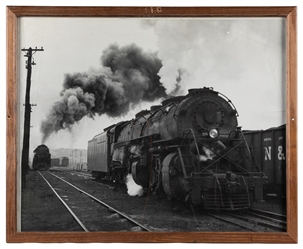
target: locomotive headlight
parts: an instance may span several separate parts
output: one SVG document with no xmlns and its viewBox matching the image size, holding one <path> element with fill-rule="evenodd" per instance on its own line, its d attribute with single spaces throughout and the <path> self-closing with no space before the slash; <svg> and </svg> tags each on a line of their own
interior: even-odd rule
<svg viewBox="0 0 303 249">
<path fill-rule="evenodd" d="M 213 129 L 209 131 L 209 136 L 212 138 L 217 138 L 219 134 L 217 130 L 215 129 Z"/>
</svg>

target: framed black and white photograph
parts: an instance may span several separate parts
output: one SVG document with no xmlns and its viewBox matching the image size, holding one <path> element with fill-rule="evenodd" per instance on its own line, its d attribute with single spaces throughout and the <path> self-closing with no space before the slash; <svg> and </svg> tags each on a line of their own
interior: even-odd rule
<svg viewBox="0 0 303 249">
<path fill-rule="evenodd" d="M 8 6 L 7 11 L 7 189 L 7 242 L 210 242 L 297 243 L 297 157 L 296 138 L 297 134 L 296 29 L 296 7 L 45 7 Z"/>
</svg>

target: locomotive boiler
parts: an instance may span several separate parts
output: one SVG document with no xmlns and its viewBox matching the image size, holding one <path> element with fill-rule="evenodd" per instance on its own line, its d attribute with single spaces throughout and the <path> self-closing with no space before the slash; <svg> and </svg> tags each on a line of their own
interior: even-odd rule
<svg viewBox="0 0 303 249">
<path fill-rule="evenodd" d="M 43 145 L 39 145 L 34 151 L 34 156 L 32 166 L 34 170 L 46 170 L 50 168 L 51 164 L 51 155 L 49 151 L 49 149 L 46 145 L 42 144 Z"/>
<path fill-rule="evenodd" d="M 152 106 L 150 110 L 145 110 L 138 113 L 134 119 L 116 124 L 106 128 L 103 133 L 97 135 L 88 142 L 88 168 L 95 177 L 106 177 L 112 179 L 122 179 L 131 173 L 135 182 L 139 185 L 153 193 L 182 201 L 187 201 L 193 204 L 201 205 L 206 209 L 237 209 L 250 207 L 252 202 L 253 198 L 262 199 L 262 184 L 266 178 L 260 170 L 252 164 L 250 151 L 237 120 L 238 114 L 236 109 L 230 100 L 225 96 L 215 91 L 211 88 L 203 88 L 199 89 L 190 89 L 186 96 L 179 96 L 170 98 L 162 102 L 162 105 Z"/>
</svg>

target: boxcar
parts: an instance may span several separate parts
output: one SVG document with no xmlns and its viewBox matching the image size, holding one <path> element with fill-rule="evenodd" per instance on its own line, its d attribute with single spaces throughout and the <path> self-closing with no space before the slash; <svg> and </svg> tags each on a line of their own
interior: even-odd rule
<svg viewBox="0 0 303 249">
<path fill-rule="evenodd" d="M 247 142 L 251 149 L 252 155 L 252 159 L 257 166 L 263 171 L 268 178 L 268 182 L 264 186 L 264 194 L 275 194 L 279 196 L 285 196 L 286 186 L 286 125 L 282 125 L 282 126 L 265 130 L 247 131 L 244 132 Z"/>
<path fill-rule="evenodd" d="M 62 157 L 60 158 L 52 158 L 51 161 L 51 166 L 64 167 L 68 167 L 69 163 L 69 158 L 67 157 Z"/>
<path fill-rule="evenodd" d="M 61 162 L 60 166 L 63 167 L 67 167 L 69 164 L 69 158 L 67 157 L 62 157 L 60 161 L 61 161 Z"/>
<path fill-rule="evenodd" d="M 60 164 L 60 158 L 52 158 L 51 161 L 51 166 L 59 166 Z"/>
</svg>

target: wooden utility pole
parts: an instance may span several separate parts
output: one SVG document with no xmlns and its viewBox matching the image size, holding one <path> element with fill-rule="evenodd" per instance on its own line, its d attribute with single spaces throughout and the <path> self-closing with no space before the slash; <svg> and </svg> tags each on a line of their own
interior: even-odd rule
<svg viewBox="0 0 303 249">
<path fill-rule="evenodd" d="M 22 180 L 22 189 L 25 189 L 26 185 L 26 176 L 28 172 L 29 166 L 29 149 L 30 127 L 30 115 L 31 111 L 30 96 L 31 79 L 32 69 L 32 65 L 36 65 L 33 61 L 32 63 L 32 58 L 33 52 L 41 51 L 45 51 L 44 50 L 41 46 L 41 49 L 36 49 L 38 48 L 32 49 L 31 47 L 27 49 L 24 48 L 20 50 L 25 52 L 27 53 L 23 56 L 28 57 L 28 58 L 26 62 L 27 75 L 26 92 L 25 99 L 24 128 L 24 134 L 23 141 L 22 158 L 21 165 L 22 177 L 21 182 Z"/>
</svg>

